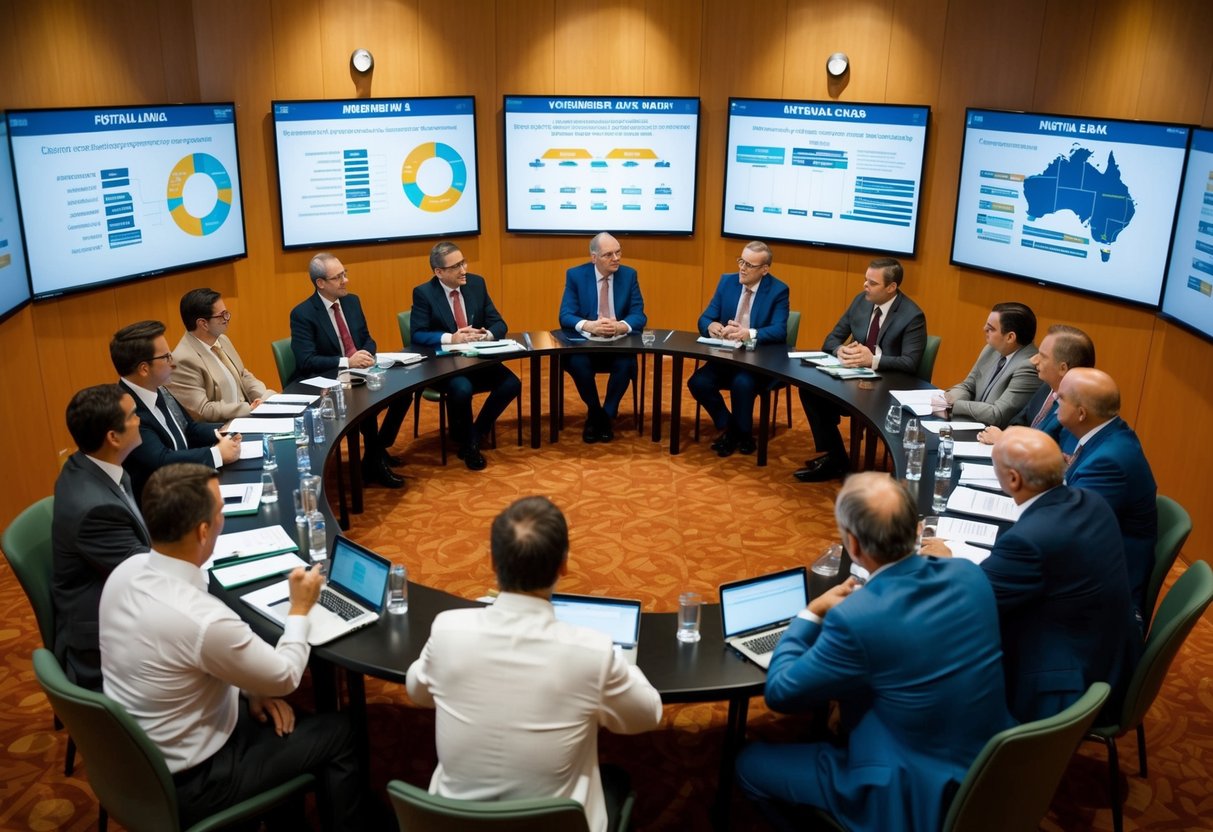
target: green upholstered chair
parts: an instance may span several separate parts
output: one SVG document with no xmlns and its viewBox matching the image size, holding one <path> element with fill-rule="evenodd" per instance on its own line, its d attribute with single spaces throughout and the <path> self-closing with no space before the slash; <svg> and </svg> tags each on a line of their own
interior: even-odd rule
<svg viewBox="0 0 1213 832">
<path fill-rule="evenodd" d="M 68 681 L 53 654 L 43 648 L 35 651 L 33 661 L 36 676 L 52 705 L 75 738 L 87 763 L 87 779 L 103 809 L 98 829 L 105 830 L 109 814 L 132 832 L 174 832 L 181 829 L 175 787 L 162 754 L 137 723 L 121 706 L 102 694 L 82 688 Z M 310 774 L 303 774 L 225 809 L 189 827 L 190 832 L 218 829 L 262 814 L 291 795 L 314 786 L 315 778 Z"/>
<path fill-rule="evenodd" d="M 770 414 L 770 435 L 774 436 L 776 431 L 778 407 L 781 390 L 786 392 L 786 418 L 788 430 L 792 428 L 792 410 L 791 385 L 785 381 L 774 385 L 772 389 L 774 396 Z M 797 310 L 790 310 L 787 325 L 787 344 L 790 350 L 794 350 L 796 346 L 801 318 L 801 312 Z"/>
<path fill-rule="evenodd" d="M 296 367 L 295 357 L 291 345 L 291 338 L 272 341 L 271 346 L 281 385 L 284 389 L 295 375 Z"/>
<path fill-rule="evenodd" d="M 934 367 L 938 354 L 941 342 L 941 336 L 927 335 L 925 347 L 916 372 L 917 376 L 924 381 L 931 382 Z"/>
<path fill-rule="evenodd" d="M 1140 661 L 1129 683 L 1121 709 L 1114 723 L 1095 726 L 1087 737 L 1102 742 L 1108 750 L 1109 772 L 1109 788 L 1114 828 L 1118 832 L 1123 829 L 1121 798 L 1119 792 L 1119 764 L 1116 738 L 1122 736 L 1140 725 L 1157 695 L 1172 662 L 1187 636 L 1213 599 L 1213 570 L 1207 562 L 1197 560 L 1177 580 L 1161 603 L 1154 617 Z M 1141 776 L 1146 776 L 1146 758 L 1144 732 L 1138 732 L 1138 750 Z"/>
<path fill-rule="evenodd" d="M 564 798 L 525 799 L 497 801 L 473 801 L 452 799 L 434 795 L 402 781 L 390 781 L 387 788 L 402 832 L 538 832 L 589 832 L 583 806 L 575 800 Z M 618 832 L 627 832 L 634 800 L 634 792 L 626 800 L 619 817 Z"/>
<path fill-rule="evenodd" d="M 1192 521 L 1185 509 L 1176 501 L 1163 495 L 1157 495 L 1156 500 L 1158 516 L 1158 537 L 1155 548 L 1155 563 L 1147 587 L 1147 594 L 1143 611 L 1144 622 L 1148 631 L 1156 603 L 1165 579 L 1192 530 Z"/>
</svg>

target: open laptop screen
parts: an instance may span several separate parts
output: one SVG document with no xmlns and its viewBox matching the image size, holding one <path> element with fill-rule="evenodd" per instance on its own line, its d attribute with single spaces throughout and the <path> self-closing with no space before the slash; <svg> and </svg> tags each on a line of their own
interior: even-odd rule
<svg viewBox="0 0 1213 832">
<path fill-rule="evenodd" d="M 390 564 L 388 560 L 356 544 L 344 537 L 338 536 L 334 541 L 330 567 L 329 581 L 332 586 L 360 602 L 371 610 L 378 611 L 382 609 Z"/>
<path fill-rule="evenodd" d="M 639 601 L 598 597 L 570 595 L 556 593 L 551 597 L 557 619 L 568 624 L 590 628 L 607 634 L 615 644 L 625 647 L 631 647 L 637 643 L 641 606 Z"/>
<path fill-rule="evenodd" d="M 807 605 L 806 574 L 803 566 L 785 571 L 723 585 L 720 590 L 722 620 L 725 638 L 788 620 L 796 616 Z"/>
</svg>

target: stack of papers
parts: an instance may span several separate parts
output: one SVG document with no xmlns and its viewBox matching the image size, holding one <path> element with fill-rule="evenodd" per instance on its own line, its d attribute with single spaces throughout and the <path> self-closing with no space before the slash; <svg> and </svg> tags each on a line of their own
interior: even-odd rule
<svg viewBox="0 0 1213 832">
<path fill-rule="evenodd" d="M 957 486 L 947 500 L 947 510 L 1005 521 L 1015 521 L 1018 516 L 1018 507 L 1012 498 L 1004 495 L 980 491 L 964 486 Z"/>
<path fill-rule="evenodd" d="M 932 411 L 931 402 L 932 398 L 943 391 L 936 389 L 894 390 L 889 392 L 904 408 L 909 410 L 917 416 L 929 415 Z"/>
<path fill-rule="evenodd" d="M 974 441 L 960 441 L 955 442 L 954 453 L 954 457 L 966 457 L 990 459 L 992 456 L 993 446 Z"/>
<path fill-rule="evenodd" d="M 527 350 L 523 345 L 512 339 L 493 341 L 484 341 L 454 344 L 443 344 L 440 353 L 451 353 L 498 354 Z"/>
<path fill-rule="evenodd" d="M 235 433 L 250 434 L 293 435 L 294 431 L 294 419 L 290 417 L 259 418 L 253 417 L 239 417 L 230 422 L 228 430 Z"/>
<path fill-rule="evenodd" d="M 995 490 L 1001 490 L 1001 486 L 995 474 L 994 466 L 962 461 L 959 484 L 963 485 Z"/>
<path fill-rule="evenodd" d="M 336 379 L 330 379 L 322 377 L 315 377 L 307 379 L 301 381 L 304 384 L 322 389 L 340 386 L 341 382 Z"/>
<path fill-rule="evenodd" d="M 221 485 L 220 489 L 224 504 L 222 511 L 223 515 L 227 516 L 248 515 L 258 513 L 263 486 L 261 482 L 256 483 Z M 236 498 L 240 498 L 238 502 L 228 502 Z M 259 450 L 260 444 L 253 443 Z"/>
<path fill-rule="evenodd" d="M 703 336 L 697 338 L 697 342 L 703 344 L 715 347 L 730 349 L 737 349 L 742 346 L 742 342 L 734 340 L 728 340 Z"/>
<path fill-rule="evenodd" d="M 262 443 L 251 440 L 250 442 L 241 442 L 239 459 L 243 460 L 260 459 L 264 456 Z"/>
<path fill-rule="evenodd" d="M 830 357 L 828 353 L 821 351 L 789 351 L 788 356 L 789 359 L 806 359 L 810 360 L 819 359 Z"/>
<path fill-rule="evenodd" d="M 981 430 L 985 427 L 984 423 L 967 421 L 956 421 L 952 422 L 944 420 L 923 420 L 919 423 L 924 429 L 937 435 L 943 426 L 950 426 L 953 431 Z"/>
<path fill-rule="evenodd" d="M 240 559 L 211 567 L 211 573 L 219 584 L 227 589 L 288 572 L 298 567 L 305 567 L 309 565 L 294 552 L 274 555 Z"/>
<path fill-rule="evenodd" d="M 805 357 L 801 359 L 803 363 L 811 364 L 820 368 L 833 367 L 842 367 L 842 362 L 834 356 L 822 353 L 817 357 Z M 871 369 L 869 368 L 855 368 L 858 369 Z"/>
<path fill-rule="evenodd" d="M 273 525 L 262 528 L 223 534 L 218 537 L 211 560 L 205 566 L 211 566 L 224 559 L 244 558 L 298 551 L 298 545 L 281 526 Z"/>
<path fill-rule="evenodd" d="M 301 414 L 307 409 L 307 405 L 303 404 L 278 403 L 274 402 L 263 402 L 256 408 L 251 411 L 251 415 L 260 417 L 275 416 L 293 416 Z"/>
<path fill-rule="evenodd" d="M 840 366 L 832 367 L 818 364 L 816 368 L 837 379 L 844 380 L 860 378 L 880 378 L 879 374 L 868 368 L 856 367 L 858 368 L 845 368 Z"/>
<path fill-rule="evenodd" d="M 418 363 L 423 360 L 425 356 L 419 353 L 405 352 L 380 352 L 375 354 L 377 363 L 381 363 L 385 361 L 391 361 L 390 366 L 405 366 Z"/>
<path fill-rule="evenodd" d="M 952 541 L 963 541 L 988 546 L 993 546 L 998 532 L 998 526 L 962 518 L 945 517 L 940 517 L 937 536 L 942 539 Z"/>
<path fill-rule="evenodd" d="M 263 401 L 276 404 L 296 404 L 309 405 L 318 401 L 320 397 L 318 395 L 302 394 L 284 394 L 280 393 L 269 397 Z"/>
</svg>

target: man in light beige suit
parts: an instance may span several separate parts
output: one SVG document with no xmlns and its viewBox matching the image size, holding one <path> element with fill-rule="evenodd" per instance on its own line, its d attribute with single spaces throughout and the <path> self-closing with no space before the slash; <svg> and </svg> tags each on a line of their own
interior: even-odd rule
<svg viewBox="0 0 1213 832">
<path fill-rule="evenodd" d="M 176 365 L 171 381 L 167 385 L 178 401 L 195 420 L 210 422 L 225 422 L 233 418 L 246 415 L 264 399 L 276 391 L 270 390 L 246 368 L 226 333 L 231 317 L 219 292 L 206 288 L 190 290 L 180 300 L 180 313 L 186 332 L 173 350 L 173 358 Z"/>
</svg>

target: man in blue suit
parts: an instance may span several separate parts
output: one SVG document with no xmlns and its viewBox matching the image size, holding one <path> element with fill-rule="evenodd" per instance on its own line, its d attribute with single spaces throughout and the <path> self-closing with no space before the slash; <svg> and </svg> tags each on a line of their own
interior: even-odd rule
<svg viewBox="0 0 1213 832">
<path fill-rule="evenodd" d="M 723 275 L 707 308 L 698 320 L 698 329 L 702 336 L 739 341 L 752 339 L 761 344 L 786 342 L 789 305 L 789 290 L 787 285 L 769 273 L 773 254 L 765 242 L 753 241 L 745 245 L 737 261 L 739 272 Z M 744 454 L 751 454 L 757 449 L 753 434 L 753 405 L 761 379 L 734 362 L 708 360 L 689 379 L 688 388 L 696 400 L 707 410 L 720 434 L 711 446 L 718 456 L 727 457 L 739 450 Z M 727 388 L 731 393 L 732 414 L 725 404 L 721 392 Z"/>
<path fill-rule="evenodd" d="M 1154 611 L 1144 609 L 1146 591 L 1154 565 L 1154 551 L 1158 536 L 1157 487 L 1140 442 L 1135 433 L 1119 415 L 1120 395 L 1115 381 L 1106 373 L 1092 368 L 1068 372 L 1060 384 L 1058 414 L 1061 424 L 1079 439 L 1064 477 L 1068 485 L 1097 492 L 1106 500 L 1116 517 L 1124 545 L 1125 561 L 1134 606 L 1139 624 Z"/>
<path fill-rule="evenodd" d="M 592 338 L 612 339 L 643 328 L 647 321 L 635 269 L 621 265 L 621 245 L 611 234 L 602 231 L 590 241 L 590 262 L 567 270 L 565 288 L 561 303 L 559 317 L 561 326 Z M 637 363 L 634 355 L 593 354 L 579 353 L 564 359 L 563 363 L 588 410 L 582 439 L 587 443 L 606 442 L 613 440 L 613 422 L 618 413 L 619 404 L 631 381 L 636 375 Z M 600 403 L 595 374 L 609 372 L 605 400 Z"/>
<path fill-rule="evenodd" d="M 501 339 L 507 333 L 507 325 L 494 306 L 482 277 L 468 272 L 468 264 L 460 249 L 452 242 L 440 242 L 431 249 L 429 261 L 434 274 L 430 280 L 414 288 L 411 323 L 413 341 L 421 345 L 438 347 L 442 345 Z M 452 433 L 459 445 L 459 456 L 470 470 L 483 470 L 487 463 L 480 451 L 480 440 L 490 432 L 498 417 L 521 391 L 520 379 L 501 363 L 493 362 L 434 385 L 446 394 Z M 473 393 L 486 391 L 490 393 L 473 423 L 471 405 Z"/>
<path fill-rule="evenodd" d="M 867 472 L 848 477 L 838 496 L 835 513 L 843 544 L 854 562 L 871 572 L 866 585 L 858 589 L 852 580 L 815 598 L 791 623 L 772 657 L 764 695 L 771 709 L 787 712 L 820 707 L 837 698 L 849 735 L 844 748 L 827 742 L 749 745 L 738 758 L 737 777 L 744 792 L 759 802 L 779 828 L 798 828 L 787 815 L 787 804 L 806 804 L 825 809 L 850 830 L 931 830 L 940 828 L 952 795 L 989 737 L 1013 724 L 1006 710 L 995 598 L 979 568 L 968 562 L 914 556 L 917 510 L 906 488 L 883 473 Z"/>
</svg>

